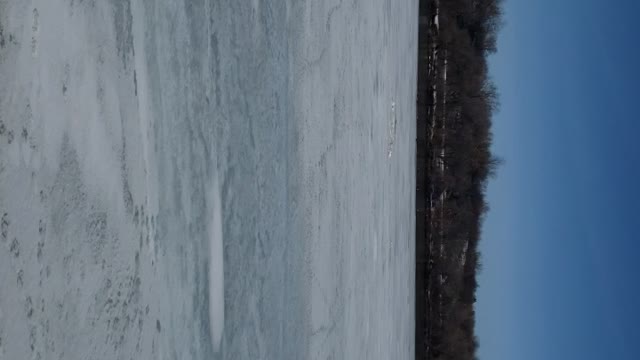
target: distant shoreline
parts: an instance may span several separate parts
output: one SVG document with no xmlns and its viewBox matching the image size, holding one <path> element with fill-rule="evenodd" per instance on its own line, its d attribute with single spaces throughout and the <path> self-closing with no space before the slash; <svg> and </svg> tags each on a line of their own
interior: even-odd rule
<svg viewBox="0 0 640 360">
<path fill-rule="evenodd" d="M 417 95 L 416 230 L 416 359 L 474 359 L 478 345 L 475 334 L 475 310 L 476 274 L 480 266 L 478 244 L 483 216 L 487 210 L 485 199 L 486 184 L 500 162 L 491 153 L 491 117 L 497 105 L 497 91 L 489 79 L 486 56 L 496 51 L 496 35 L 500 26 L 501 0 L 459 0 L 447 2 L 436 0 L 421 0 L 420 5 Z"/>
</svg>

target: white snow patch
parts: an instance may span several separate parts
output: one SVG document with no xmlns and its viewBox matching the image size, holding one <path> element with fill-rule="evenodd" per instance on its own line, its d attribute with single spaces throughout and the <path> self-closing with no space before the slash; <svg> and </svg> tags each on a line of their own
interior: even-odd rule
<svg viewBox="0 0 640 360">
<path fill-rule="evenodd" d="M 388 148 L 387 150 L 388 154 L 388 158 L 391 158 L 392 155 L 395 142 L 396 132 L 397 120 L 396 111 L 395 109 L 396 105 L 395 101 L 391 101 L 391 115 L 389 125 L 389 131 Z"/>
<path fill-rule="evenodd" d="M 469 242 L 465 242 L 462 252 L 461 257 L 461 266 L 464 266 L 466 263 L 466 257 L 468 249 Z"/>
<path fill-rule="evenodd" d="M 214 175 L 213 184 L 210 191 L 209 202 L 208 206 L 211 210 L 211 222 L 209 226 L 210 249 L 209 270 L 209 316 L 212 347 L 215 352 L 219 352 L 224 326 L 224 280 L 222 214 L 220 191 L 217 175 Z"/>
</svg>

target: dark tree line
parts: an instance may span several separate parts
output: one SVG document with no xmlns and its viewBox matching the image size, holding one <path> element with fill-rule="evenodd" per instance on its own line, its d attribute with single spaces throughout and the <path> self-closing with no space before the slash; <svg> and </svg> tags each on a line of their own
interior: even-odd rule
<svg viewBox="0 0 640 360">
<path fill-rule="evenodd" d="M 491 120 L 498 103 L 496 89 L 488 75 L 487 56 L 496 51 L 496 36 L 501 24 L 501 0 L 420 0 L 420 19 L 417 115 L 417 153 L 416 290 L 416 359 L 458 360 L 476 359 L 477 342 L 474 330 L 475 325 L 476 275 L 480 267 L 478 245 L 483 217 L 487 210 L 485 195 L 487 182 L 500 162 L 491 153 Z"/>
</svg>

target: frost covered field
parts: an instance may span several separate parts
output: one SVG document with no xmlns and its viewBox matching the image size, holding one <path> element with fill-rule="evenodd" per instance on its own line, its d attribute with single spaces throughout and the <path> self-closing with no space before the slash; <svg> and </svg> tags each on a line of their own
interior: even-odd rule
<svg viewBox="0 0 640 360">
<path fill-rule="evenodd" d="M 408 359 L 414 356 L 415 103 L 417 40 L 417 0 L 292 1 L 228 0 L 44 0 L 38 1 L 0 0 L 0 359 Z"/>
</svg>

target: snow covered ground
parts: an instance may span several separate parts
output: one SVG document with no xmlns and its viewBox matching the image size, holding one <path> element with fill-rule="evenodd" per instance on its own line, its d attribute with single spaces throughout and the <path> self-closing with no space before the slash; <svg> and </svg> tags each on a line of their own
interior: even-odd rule
<svg viewBox="0 0 640 360">
<path fill-rule="evenodd" d="M 128 0 L 0 0 L 0 359 L 409 359 L 414 353 L 415 105 L 417 26 L 417 0 L 346 1 Z"/>
</svg>

